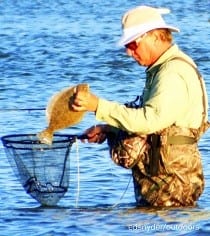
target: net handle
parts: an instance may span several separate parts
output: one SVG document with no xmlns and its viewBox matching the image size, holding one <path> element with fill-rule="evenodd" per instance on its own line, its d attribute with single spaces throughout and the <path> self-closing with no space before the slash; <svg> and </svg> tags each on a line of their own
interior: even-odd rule
<svg viewBox="0 0 210 236">
<path fill-rule="evenodd" d="M 87 134 L 79 134 L 74 136 L 78 139 L 88 139 L 88 138 Z"/>
</svg>

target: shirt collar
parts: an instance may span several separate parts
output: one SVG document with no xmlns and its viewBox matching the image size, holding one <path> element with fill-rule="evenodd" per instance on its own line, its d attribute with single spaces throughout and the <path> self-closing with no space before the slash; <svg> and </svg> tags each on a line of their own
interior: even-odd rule
<svg viewBox="0 0 210 236">
<path fill-rule="evenodd" d="M 161 65 L 162 64 L 170 58 L 171 58 L 175 55 L 176 55 L 179 50 L 178 46 L 175 44 L 173 45 L 159 57 L 157 61 L 146 69 L 146 72 L 148 72 L 152 70 L 152 69 L 158 65 Z"/>
</svg>

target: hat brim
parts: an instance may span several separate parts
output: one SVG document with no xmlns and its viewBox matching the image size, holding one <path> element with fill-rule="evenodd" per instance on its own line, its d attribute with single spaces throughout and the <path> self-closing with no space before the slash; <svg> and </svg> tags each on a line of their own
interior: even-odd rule
<svg viewBox="0 0 210 236">
<path fill-rule="evenodd" d="M 124 33 L 124 34 L 118 42 L 117 45 L 121 47 L 124 46 L 129 43 L 133 41 L 139 37 L 152 30 L 157 29 L 168 29 L 173 32 L 179 32 L 181 31 L 177 28 L 169 25 L 159 25 L 157 28 L 157 26 L 149 28 L 149 29 L 144 30 L 137 32 L 137 30 L 134 34 L 134 31 L 132 34 L 128 34 Z"/>
</svg>

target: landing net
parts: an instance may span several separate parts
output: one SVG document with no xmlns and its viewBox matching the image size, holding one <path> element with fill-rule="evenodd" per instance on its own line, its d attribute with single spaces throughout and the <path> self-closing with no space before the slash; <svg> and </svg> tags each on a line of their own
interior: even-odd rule
<svg viewBox="0 0 210 236">
<path fill-rule="evenodd" d="M 40 143 L 35 134 L 18 134 L 14 135 L 9 135 L 1 137 L 6 154 L 10 164 L 20 181 L 25 191 L 40 203 L 41 205 L 52 206 L 56 205 L 58 201 L 62 198 L 67 191 L 69 186 L 70 164 L 70 152 L 72 144 L 75 142 L 76 138 L 74 135 L 55 134 L 52 145 L 51 146 Z"/>
</svg>

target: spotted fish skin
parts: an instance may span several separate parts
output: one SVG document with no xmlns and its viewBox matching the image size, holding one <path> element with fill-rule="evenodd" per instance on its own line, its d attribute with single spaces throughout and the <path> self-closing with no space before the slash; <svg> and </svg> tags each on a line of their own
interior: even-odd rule
<svg viewBox="0 0 210 236">
<path fill-rule="evenodd" d="M 79 84 L 79 85 L 69 88 L 63 90 L 55 94 L 50 100 L 46 109 L 46 115 L 48 119 L 48 123 L 49 123 L 48 127 L 39 133 L 38 132 L 37 136 L 41 143 L 45 143 L 46 144 L 51 145 L 53 141 L 53 135 L 55 131 L 67 128 L 68 127 L 72 126 L 80 122 L 83 118 L 86 112 L 82 111 L 82 112 L 75 111 L 71 108 L 71 104 L 73 100 L 73 97 L 75 92 L 75 88 L 76 88 L 78 92 L 89 92 L 89 85 L 87 84 Z"/>
<path fill-rule="evenodd" d="M 49 128 L 46 128 L 46 129 L 37 134 L 37 136 L 40 142 L 44 144 L 51 145 L 52 145 L 53 137 L 53 135 L 54 131 Z"/>
</svg>

